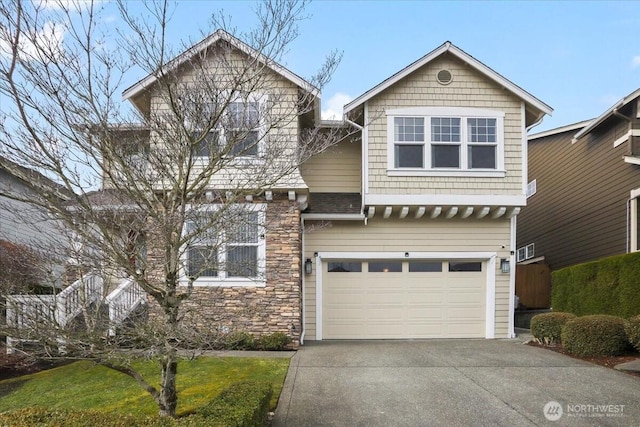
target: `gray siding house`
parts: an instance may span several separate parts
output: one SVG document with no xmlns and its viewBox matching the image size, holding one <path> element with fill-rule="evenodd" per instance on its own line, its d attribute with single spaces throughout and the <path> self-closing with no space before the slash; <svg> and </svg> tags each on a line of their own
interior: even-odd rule
<svg viewBox="0 0 640 427">
<path fill-rule="evenodd" d="M 639 250 L 639 219 L 638 200 L 640 193 L 640 88 L 624 98 L 607 110 L 598 118 L 531 135 L 528 139 L 529 190 L 527 204 L 518 217 L 517 257 L 518 263 L 545 262 L 552 270 L 605 257 Z"/>
</svg>

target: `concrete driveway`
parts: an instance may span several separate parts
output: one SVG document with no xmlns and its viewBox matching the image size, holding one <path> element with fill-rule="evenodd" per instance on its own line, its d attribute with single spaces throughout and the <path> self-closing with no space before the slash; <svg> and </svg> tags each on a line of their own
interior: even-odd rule
<svg viewBox="0 0 640 427">
<path fill-rule="evenodd" d="M 640 378 L 577 360 L 546 350 L 507 340 L 427 340 L 423 341 L 329 341 L 307 344 L 293 357 L 274 419 L 273 426 L 458 426 L 475 425 L 528 426 L 538 425 L 613 426 L 640 425 Z"/>
</svg>

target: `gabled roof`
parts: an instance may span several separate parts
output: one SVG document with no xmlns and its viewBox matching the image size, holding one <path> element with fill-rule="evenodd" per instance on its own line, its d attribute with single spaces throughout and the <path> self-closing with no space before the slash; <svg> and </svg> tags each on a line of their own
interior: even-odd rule
<svg viewBox="0 0 640 427">
<path fill-rule="evenodd" d="M 221 29 L 219 29 L 201 41 L 191 47 L 164 65 L 164 72 L 169 72 L 176 69 L 194 56 L 221 41 L 225 41 L 237 49 L 267 65 L 274 71 L 298 86 L 319 98 L 320 94 L 319 89 L 275 61 L 267 57 L 232 35 Z M 147 76 L 123 91 L 122 95 L 124 100 L 130 100 L 154 84 L 158 79 L 155 73 L 147 75 Z"/>
<path fill-rule="evenodd" d="M 595 119 L 590 119 L 571 124 L 556 128 L 551 129 L 533 134 L 529 135 L 528 138 L 529 141 L 545 137 L 567 132 L 571 131 L 575 131 L 583 128 L 591 123 Z"/>
<path fill-rule="evenodd" d="M 68 191 L 66 187 L 55 182 L 41 173 L 33 169 L 31 169 L 14 162 L 3 156 L 0 156 L 0 170 L 4 170 L 8 174 L 21 181 L 27 184 L 27 186 L 37 184 L 43 187 L 48 187 L 51 191 L 56 193 L 61 199 L 67 199 L 71 197 L 72 193 Z"/>
<path fill-rule="evenodd" d="M 543 113 L 551 115 L 553 109 L 549 106 L 476 59 L 448 41 L 442 45 L 393 75 L 344 106 L 344 112 L 346 113 L 354 109 L 377 95 L 381 92 L 438 57 L 448 52 L 471 66 L 479 72 L 511 92 L 528 104 Z"/>
<path fill-rule="evenodd" d="M 639 88 L 619 101 L 607 110 L 601 115 L 592 121 L 590 125 L 587 126 L 577 133 L 573 138 L 572 143 L 574 143 L 595 129 L 610 117 L 618 113 L 618 110 L 624 107 L 636 99 L 640 97 L 640 88 Z"/>
</svg>

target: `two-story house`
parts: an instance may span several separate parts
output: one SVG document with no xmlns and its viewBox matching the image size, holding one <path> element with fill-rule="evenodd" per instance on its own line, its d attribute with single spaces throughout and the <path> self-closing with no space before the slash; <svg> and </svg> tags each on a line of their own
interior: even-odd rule
<svg viewBox="0 0 640 427">
<path fill-rule="evenodd" d="M 191 297 L 182 304 L 185 311 L 198 316 L 201 327 L 233 329 L 259 334 L 282 331 L 297 341 L 335 339 L 470 337 L 496 338 L 513 336 L 514 286 L 514 261 L 516 217 L 526 202 L 527 166 L 526 132 L 553 109 L 448 41 L 346 105 L 342 122 L 320 122 L 320 94 L 312 85 L 277 63 L 266 61 L 243 42 L 220 30 L 172 61 L 171 79 L 199 84 L 190 70 L 217 69 L 216 46 L 224 46 L 227 63 L 251 61 L 268 74 L 271 90 L 246 90 L 228 99 L 226 113 L 233 122 L 235 111 L 242 113 L 242 136 L 234 140 L 236 129 L 208 130 L 198 151 L 201 164 L 206 168 L 219 146 L 226 146 L 228 156 L 240 161 L 218 171 L 201 191 L 211 207 L 199 208 L 204 216 L 215 211 L 220 197 L 233 197 L 243 209 L 235 213 L 243 225 L 238 229 L 218 231 L 226 236 L 224 242 L 209 233 L 192 241 L 184 252 L 181 285 L 194 287 Z M 252 176 L 268 174 L 279 158 L 299 154 L 305 132 L 316 125 L 344 136 L 339 142 L 259 188 L 251 188 Z M 161 116 L 168 103 L 157 76 L 150 75 L 124 91 L 124 96 L 143 118 Z M 97 199 L 117 193 L 117 174 L 111 170 Z M 164 139 L 155 129 L 133 128 L 121 132 L 148 133 L 151 144 Z M 147 256 L 151 263 L 163 257 L 147 235 Z M 169 191 L 171 176 L 159 178 L 156 191 Z M 290 119 L 270 128 L 268 118 L 288 115 Z M 243 182 L 243 193 L 228 194 L 232 183 Z M 278 153 L 266 164 L 260 160 L 269 153 Z M 301 96 L 312 100 L 299 109 Z M 185 93 L 186 121 L 190 104 Z M 199 275 L 192 281 L 189 276 L 196 269 Z M 277 108 L 280 114 L 267 114 Z"/>
<path fill-rule="evenodd" d="M 514 286 L 514 261 L 516 217 L 526 202 L 527 166 L 526 132 L 553 109 L 448 41 L 344 106 L 345 122 L 359 130 L 359 138 L 345 140 L 303 165 L 301 173 L 310 190 L 310 206 L 301 214 L 306 229 L 302 238 L 305 261 L 314 267 L 303 279 L 304 340 L 345 339 L 464 337 L 496 338 L 513 336 Z"/>
</svg>

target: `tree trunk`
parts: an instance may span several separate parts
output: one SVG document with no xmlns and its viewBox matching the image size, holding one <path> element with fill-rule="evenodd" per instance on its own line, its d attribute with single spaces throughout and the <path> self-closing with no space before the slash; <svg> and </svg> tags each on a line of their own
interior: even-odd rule
<svg viewBox="0 0 640 427">
<path fill-rule="evenodd" d="M 177 365 L 178 364 L 176 348 L 172 348 L 161 358 L 161 387 L 159 399 L 159 416 L 166 416 L 175 417 L 177 405 L 177 391 L 176 387 Z"/>
</svg>

